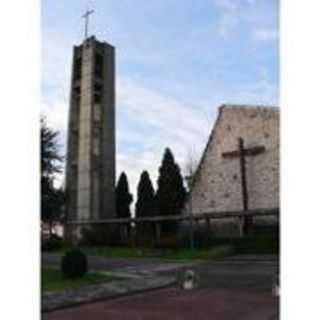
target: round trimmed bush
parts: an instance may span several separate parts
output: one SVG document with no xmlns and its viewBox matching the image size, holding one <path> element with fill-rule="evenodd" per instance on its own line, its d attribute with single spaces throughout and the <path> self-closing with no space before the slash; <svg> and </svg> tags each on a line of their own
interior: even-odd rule
<svg viewBox="0 0 320 320">
<path fill-rule="evenodd" d="M 61 270 L 65 277 L 68 278 L 73 279 L 82 277 L 83 275 L 87 273 L 88 269 L 87 257 L 86 256 L 82 251 L 76 249 L 68 251 L 64 256 L 63 255 L 61 266 Z"/>
</svg>

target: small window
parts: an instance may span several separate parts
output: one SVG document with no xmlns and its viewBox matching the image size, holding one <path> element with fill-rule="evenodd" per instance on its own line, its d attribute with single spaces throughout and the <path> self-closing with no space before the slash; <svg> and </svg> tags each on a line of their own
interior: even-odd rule
<svg viewBox="0 0 320 320">
<path fill-rule="evenodd" d="M 75 60 L 74 69 L 74 78 L 75 82 L 76 80 L 80 80 L 81 78 L 81 74 L 82 58 L 80 57 Z"/>
<path fill-rule="evenodd" d="M 75 97 L 79 96 L 81 91 L 80 86 L 76 86 L 75 88 L 74 86 L 74 93 Z"/>
<path fill-rule="evenodd" d="M 101 66 L 103 65 L 103 58 L 102 54 L 98 53 L 96 53 L 95 56 L 95 60 L 97 67 L 98 65 Z"/>
<path fill-rule="evenodd" d="M 97 53 L 96 52 L 95 59 L 95 76 L 101 78 L 103 77 L 103 56 L 101 54 Z"/>
<path fill-rule="evenodd" d="M 94 103 L 99 104 L 97 103 L 101 103 L 102 97 L 101 99 L 101 94 L 96 94 L 95 92 L 94 97 Z"/>
<path fill-rule="evenodd" d="M 96 83 L 94 85 L 94 91 L 98 93 L 101 93 L 102 89 L 102 84 Z"/>
</svg>

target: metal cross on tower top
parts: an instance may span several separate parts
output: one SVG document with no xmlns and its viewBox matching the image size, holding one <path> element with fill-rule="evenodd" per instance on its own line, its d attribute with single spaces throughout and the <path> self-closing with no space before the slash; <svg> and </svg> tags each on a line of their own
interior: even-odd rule
<svg viewBox="0 0 320 320">
<path fill-rule="evenodd" d="M 83 16 L 81 17 L 85 19 L 85 38 L 86 40 L 88 36 L 88 32 L 89 18 L 92 13 L 93 15 L 94 10 L 87 10 Z"/>
</svg>

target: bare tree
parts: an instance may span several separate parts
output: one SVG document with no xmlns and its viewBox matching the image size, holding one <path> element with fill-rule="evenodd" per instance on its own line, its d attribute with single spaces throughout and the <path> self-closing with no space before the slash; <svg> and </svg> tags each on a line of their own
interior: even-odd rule
<svg viewBox="0 0 320 320">
<path fill-rule="evenodd" d="M 184 165 L 184 174 L 186 182 L 188 186 L 188 190 L 190 191 L 190 188 L 192 184 L 194 176 L 198 166 L 199 158 L 195 150 L 196 149 L 192 146 L 187 149 L 187 153 L 186 158 Z"/>
<path fill-rule="evenodd" d="M 194 176 L 196 172 L 198 164 L 198 158 L 196 155 L 195 148 L 193 147 L 189 147 L 187 153 L 186 159 L 184 167 L 184 172 L 186 183 L 188 187 L 188 198 L 187 202 L 188 204 L 186 209 L 187 209 L 191 217 L 190 222 L 190 249 L 194 250 L 194 226 L 192 217 L 193 213 L 192 196 L 192 188 Z"/>
</svg>

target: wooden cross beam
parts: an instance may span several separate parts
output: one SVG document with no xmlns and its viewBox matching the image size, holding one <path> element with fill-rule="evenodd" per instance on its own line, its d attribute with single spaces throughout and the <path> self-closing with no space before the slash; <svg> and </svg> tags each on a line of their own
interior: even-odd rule
<svg viewBox="0 0 320 320">
<path fill-rule="evenodd" d="M 240 162 L 241 185 L 242 194 L 243 208 L 244 212 L 248 210 L 248 192 L 247 188 L 246 165 L 246 156 L 256 156 L 266 151 L 264 146 L 257 146 L 249 148 L 244 148 L 244 140 L 240 137 L 238 140 L 238 149 L 233 151 L 222 153 L 223 158 L 239 158 Z M 244 234 L 248 234 L 248 230 L 252 221 L 250 217 L 244 217 Z"/>
</svg>

